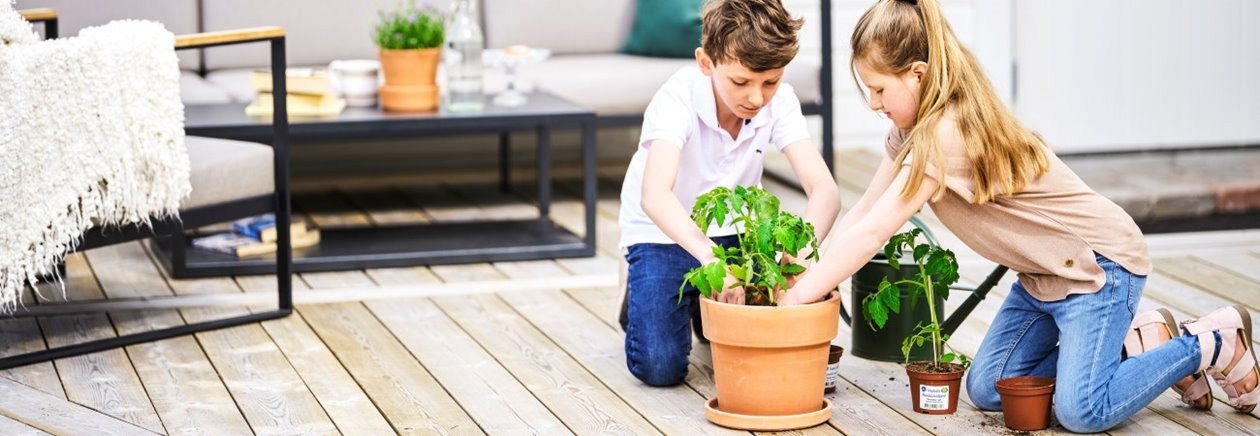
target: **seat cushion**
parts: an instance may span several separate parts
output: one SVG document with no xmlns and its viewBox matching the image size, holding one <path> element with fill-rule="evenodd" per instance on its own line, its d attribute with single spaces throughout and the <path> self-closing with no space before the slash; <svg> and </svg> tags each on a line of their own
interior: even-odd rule
<svg viewBox="0 0 1260 436">
<path fill-rule="evenodd" d="M 224 89 L 211 83 L 194 73 L 187 71 L 182 71 L 180 78 L 180 96 L 184 104 L 203 104 L 228 103 L 233 100 Z"/>
<path fill-rule="evenodd" d="M 695 59 L 672 59 L 636 56 L 620 54 L 604 54 L 600 55 L 567 55 L 555 56 L 539 64 L 521 68 L 520 74 L 537 88 L 593 109 L 598 115 L 641 115 L 656 92 L 672 74 L 682 67 L 695 64 Z M 817 102 L 819 94 L 819 63 L 806 60 L 798 60 L 789 65 L 785 74 L 786 81 L 792 85 L 802 103 Z"/>
<path fill-rule="evenodd" d="M 585 1 L 563 0 L 482 0 L 483 29 L 487 48 L 504 48 L 515 44 L 548 49 L 557 54 L 578 54 L 615 53 L 625 44 L 634 18 L 635 0 L 603 0 Z"/>
<path fill-rule="evenodd" d="M 255 97 L 257 91 L 250 85 L 250 77 L 256 68 L 234 68 L 211 71 L 206 75 L 206 81 L 212 86 L 224 92 L 233 102 L 244 103 L 251 102 Z M 314 65 L 308 66 L 296 65 L 291 68 L 326 68 L 328 65 Z M 259 67 L 265 69 L 270 67 Z"/>
<path fill-rule="evenodd" d="M 98 1 L 68 0 L 18 0 L 15 9 L 52 8 L 58 12 L 58 30 L 61 37 L 75 36 L 85 27 L 101 25 L 113 20 L 128 19 L 152 20 L 162 23 L 166 29 L 177 35 L 196 33 L 198 29 L 198 0 L 120 0 Z M 176 53 L 180 59 L 180 68 L 188 70 L 196 70 L 200 65 L 197 50 L 181 50 Z"/>
<path fill-rule="evenodd" d="M 374 27 L 379 19 L 378 11 L 391 11 L 407 2 L 396 0 L 359 0 L 355 1 L 333 0 L 216 0 L 200 2 L 205 32 L 261 26 L 282 26 L 286 33 L 286 60 L 290 66 L 315 64 L 325 66 L 333 60 L 344 59 L 377 59 L 379 54 L 374 41 Z M 270 64 L 269 44 L 263 43 L 211 47 L 205 50 L 205 65 L 208 70 L 263 67 Z M 440 12 L 446 13 L 449 2 L 419 1 L 418 6 L 432 5 L 438 7 Z"/>
<path fill-rule="evenodd" d="M 191 171 L 192 193 L 180 208 L 186 209 L 271 194 L 274 190 L 273 155 L 271 147 L 263 144 L 249 142 L 202 137 L 188 136 L 185 141 L 192 166 Z"/>
</svg>

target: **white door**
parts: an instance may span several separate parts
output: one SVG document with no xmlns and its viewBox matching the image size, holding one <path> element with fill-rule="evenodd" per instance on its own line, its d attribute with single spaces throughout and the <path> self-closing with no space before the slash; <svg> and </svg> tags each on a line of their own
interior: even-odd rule
<svg viewBox="0 0 1260 436">
<path fill-rule="evenodd" d="M 1015 48 L 1017 67 L 1016 111 L 1028 126 L 1039 131 L 1059 153 L 1248 144 L 1260 143 L 1260 35 L 1260 0 L 1193 1 L 1189 0 L 1040 0 L 1018 2 L 1015 6 Z"/>
</svg>

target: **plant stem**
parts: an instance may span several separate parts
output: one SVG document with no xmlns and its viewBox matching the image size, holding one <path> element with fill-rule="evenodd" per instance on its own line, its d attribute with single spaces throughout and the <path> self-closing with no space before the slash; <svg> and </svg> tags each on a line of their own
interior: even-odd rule
<svg viewBox="0 0 1260 436">
<path fill-rule="evenodd" d="M 920 265 L 920 277 L 925 286 L 925 293 L 927 297 L 929 310 L 930 314 L 931 324 L 934 328 L 932 334 L 933 367 L 939 367 L 939 359 L 940 351 L 938 347 L 940 340 L 939 322 L 935 308 L 934 293 L 931 280 L 926 274 L 923 267 Z"/>
</svg>

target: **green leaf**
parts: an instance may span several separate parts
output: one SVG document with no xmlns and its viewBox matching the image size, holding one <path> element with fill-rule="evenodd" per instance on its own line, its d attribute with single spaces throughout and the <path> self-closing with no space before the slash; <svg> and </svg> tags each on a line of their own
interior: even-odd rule
<svg viewBox="0 0 1260 436">
<path fill-rule="evenodd" d="M 789 263 L 783 267 L 782 272 L 786 275 L 797 275 L 802 273 L 807 269 L 803 266 L 798 264 L 793 263 Z"/>
<path fill-rule="evenodd" d="M 946 353 L 946 354 L 941 355 L 940 360 L 945 363 L 950 363 L 954 361 L 956 357 L 957 356 L 953 353 Z"/>
<path fill-rule="evenodd" d="M 900 295 L 900 289 L 889 283 L 886 278 L 880 283 L 876 296 L 877 295 L 880 302 L 886 307 L 894 313 L 900 313 L 901 300 Z"/>
</svg>

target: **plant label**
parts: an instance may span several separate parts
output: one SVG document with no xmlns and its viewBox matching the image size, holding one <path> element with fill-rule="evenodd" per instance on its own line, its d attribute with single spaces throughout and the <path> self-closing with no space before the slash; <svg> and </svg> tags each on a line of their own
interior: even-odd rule
<svg viewBox="0 0 1260 436">
<path fill-rule="evenodd" d="M 948 408 L 949 390 L 949 386 L 936 386 L 920 385 L 919 408 L 926 410 L 945 410 Z"/>
<path fill-rule="evenodd" d="M 827 365 L 825 384 L 824 389 L 835 389 L 837 381 L 839 377 L 839 363 L 832 363 Z"/>
</svg>

